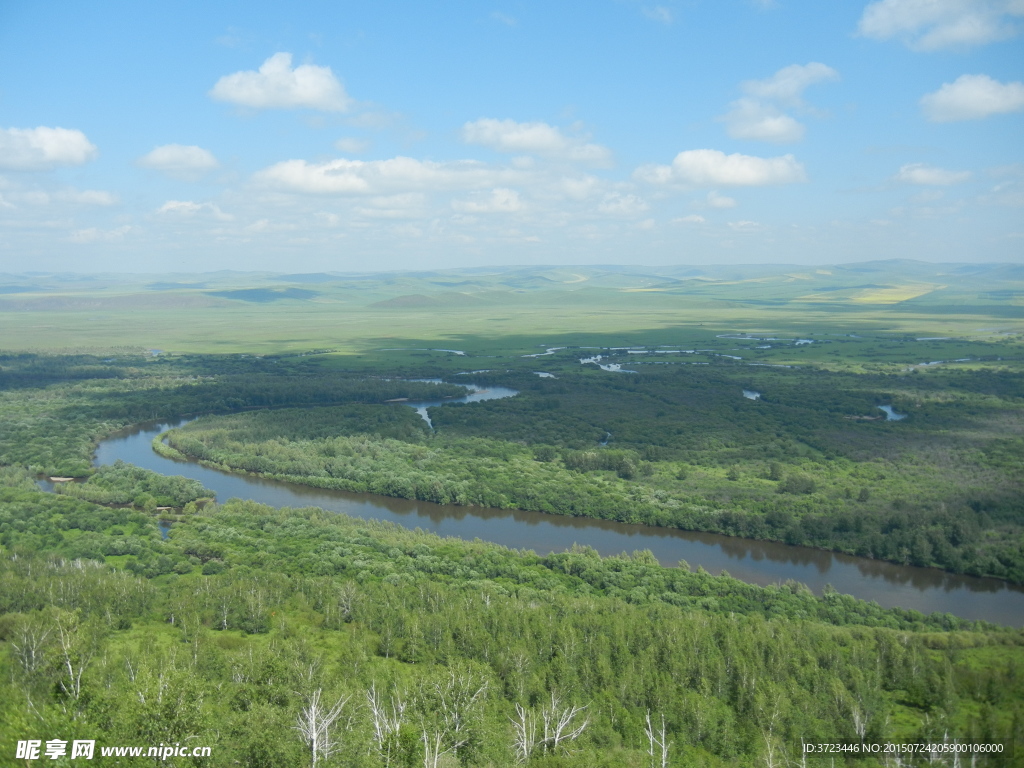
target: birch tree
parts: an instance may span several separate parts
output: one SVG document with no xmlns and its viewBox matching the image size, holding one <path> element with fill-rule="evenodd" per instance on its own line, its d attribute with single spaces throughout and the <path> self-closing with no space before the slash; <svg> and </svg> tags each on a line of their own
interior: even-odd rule
<svg viewBox="0 0 1024 768">
<path fill-rule="evenodd" d="M 469 724 L 476 704 L 482 700 L 488 687 L 487 681 L 477 678 L 473 673 L 451 671 L 446 679 L 432 684 L 424 697 L 424 702 L 434 710 L 429 717 L 424 717 L 421 728 L 421 740 L 425 749 L 424 768 L 437 768 L 443 755 L 454 754 L 470 741 Z"/>
<path fill-rule="evenodd" d="M 513 749 L 519 762 L 524 763 L 537 753 L 552 754 L 560 749 L 564 752 L 568 752 L 568 744 L 578 738 L 589 724 L 589 716 L 579 720 L 588 706 L 563 705 L 557 693 L 552 692 L 550 703 L 542 708 L 539 717 L 533 712 L 517 704 L 515 717 L 510 718 L 513 726 Z"/>
<path fill-rule="evenodd" d="M 526 763 L 533 755 L 538 746 L 537 729 L 537 719 L 532 710 L 528 710 L 519 704 L 515 704 L 516 716 L 511 718 L 514 733 L 513 742 L 513 747 L 517 762 Z"/>
<path fill-rule="evenodd" d="M 402 725 L 406 719 L 406 702 L 400 694 L 394 693 L 389 696 L 386 703 L 382 693 L 377 691 L 375 681 L 366 692 L 367 703 L 369 708 L 373 733 L 374 747 L 386 767 L 391 765 L 392 754 L 398 748 L 398 736 Z"/>
<path fill-rule="evenodd" d="M 575 741 L 583 732 L 589 724 L 589 717 L 584 717 L 581 723 L 578 719 L 588 706 L 569 706 L 563 705 L 556 693 L 552 692 L 550 705 L 542 709 L 541 716 L 543 727 L 543 742 L 545 754 L 549 751 L 556 752 L 560 746 L 566 751 L 568 742 Z"/>
<path fill-rule="evenodd" d="M 61 690 L 70 698 L 79 700 L 82 690 L 82 678 L 98 649 L 101 637 L 98 629 L 92 622 L 83 622 L 79 613 L 70 613 L 58 610 L 53 618 L 61 672 L 59 683 Z"/>
<path fill-rule="evenodd" d="M 300 734 L 310 754 L 312 768 L 316 768 L 321 761 L 338 752 L 343 744 L 335 738 L 336 724 L 350 698 L 349 696 L 340 697 L 329 707 L 322 699 L 322 689 L 318 689 L 306 698 L 306 705 L 301 709 L 294 727 Z"/>
<path fill-rule="evenodd" d="M 45 621 L 39 614 L 20 616 L 11 634 L 10 643 L 14 656 L 26 677 L 33 679 L 42 668 L 45 662 L 53 627 L 47 626 Z"/>
<path fill-rule="evenodd" d="M 649 741 L 648 755 L 650 755 L 652 768 L 656 767 L 667 768 L 669 752 L 671 745 L 667 740 L 665 719 L 663 714 L 660 718 L 660 727 L 656 728 L 652 723 L 650 710 L 647 709 L 645 731 Z"/>
</svg>

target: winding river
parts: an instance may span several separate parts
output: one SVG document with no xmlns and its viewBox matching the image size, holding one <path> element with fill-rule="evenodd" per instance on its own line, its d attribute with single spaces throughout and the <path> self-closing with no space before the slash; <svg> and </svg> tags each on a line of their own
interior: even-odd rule
<svg viewBox="0 0 1024 768">
<path fill-rule="evenodd" d="M 380 519 L 446 536 L 486 540 L 514 548 L 531 549 L 542 554 L 567 549 L 575 543 L 591 546 L 604 555 L 648 549 L 666 566 L 676 566 L 682 560 L 716 574 L 725 571 L 744 581 L 766 586 L 792 579 L 806 584 L 819 595 L 828 583 L 842 592 L 889 607 L 946 612 L 968 619 L 984 620 L 1012 626 L 1024 626 L 1024 589 L 997 580 L 954 575 L 934 569 L 910 567 L 803 547 L 708 534 L 530 512 L 445 505 L 365 494 L 326 490 L 219 471 L 188 461 L 177 461 L 159 456 L 152 449 L 151 440 L 161 432 L 179 424 L 149 423 L 116 433 L 99 444 L 94 464 L 110 465 L 119 459 L 166 475 L 182 475 L 200 481 L 223 501 L 236 496 L 276 507 L 314 506 L 365 519 Z M 478 390 L 469 397 L 476 400 L 507 396 L 514 391 Z M 449 401 L 407 403 L 418 410 Z"/>
</svg>

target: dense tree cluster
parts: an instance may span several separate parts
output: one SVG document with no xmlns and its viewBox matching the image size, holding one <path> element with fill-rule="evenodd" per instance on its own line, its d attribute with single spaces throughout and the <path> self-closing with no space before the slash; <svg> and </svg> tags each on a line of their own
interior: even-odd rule
<svg viewBox="0 0 1024 768">
<path fill-rule="evenodd" d="M 49 356 L 25 354 L 0 357 L 0 381 L 6 380 L 10 388 L 0 387 L 0 465 L 22 465 L 45 474 L 80 477 L 91 474 L 90 457 L 97 441 L 118 428 L 144 421 L 179 419 L 187 415 L 295 405 L 318 405 L 356 403 L 384 403 L 388 400 L 464 396 L 463 386 L 310 370 L 300 361 L 285 365 L 278 360 L 235 356 L 215 359 L 110 358 Z M 98 370 L 103 372 L 101 379 L 89 375 Z M 219 375 L 208 372 L 223 367 Z"/>
<path fill-rule="evenodd" d="M 180 507 L 203 498 L 213 498 L 213 492 L 205 488 L 197 481 L 179 476 L 166 476 L 119 461 L 112 465 L 101 467 L 83 483 L 59 483 L 54 486 L 54 491 L 59 494 L 85 499 L 99 504 L 116 505 L 130 505 L 151 511 L 159 507 Z"/>
<path fill-rule="evenodd" d="M 521 388 L 518 397 L 431 409 L 433 433 L 412 413 L 365 406 L 309 410 L 289 409 L 201 419 L 169 434 L 168 445 L 183 454 L 220 466 L 313 485 L 446 503 L 512 508 L 705 531 L 822 547 L 863 556 L 978 575 L 991 575 L 1024 583 L 1024 484 L 1017 469 L 1022 457 L 1011 429 L 993 426 L 998 413 L 1011 426 L 1020 415 L 1019 399 L 998 399 L 981 406 L 947 401 L 959 393 L 944 392 L 942 401 L 928 400 L 929 387 L 911 391 L 879 378 L 775 370 L 752 384 L 748 374 L 692 367 L 637 376 L 562 375 L 557 381 L 493 374 L 480 379 Z M 894 423 L 846 418 L 877 412 L 877 400 L 889 400 L 915 415 L 912 420 Z M 742 398 L 742 387 L 757 385 L 775 394 L 757 402 Z M 991 436 L 978 447 L 978 436 L 983 427 Z"/>
<path fill-rule="evenodd" d="M 431 409 L 434 431 L 412 410 L 386 401 L 462 394 L 460 387 L 324 370 L 304 358 L 145 358 L 124 353 L 112 357 L 15 355 L 0 358 L 0 723 L 0 765 L 13 764 L 17 739 L 99 739 L 101 745 L 195 744 L 212 746 L 212 756 L 176 764 L 243 766 L 757 766 L 801 764 L 801 740 L 992 741 L 1024 737 L 1023 637 L 1020 631 L 880 606 L 830 592 L 818 598 L 795 582 L 764 588 L 698 570 L 662 568 L 648 552 L 603 559 L 587 548 L 540 556 L 307 509 L 278 511 L 249 501 L 208 504 L 200 484 L 121 464 L 94 470 L 89 460 L 97 439 L 136 420 L 211 414 L 172 432 L 157 447 L 230 468 L 317 485 L 452 503 L 512 507 L 783 540 L 1024 581 L 1019 377 L 1011 373 L 917 377 L 717 366 L 655 369 L 636 375 L 565 371 L 552 381 L 521 372 L 481 374 L 478 382 L 518 388 L 518 397 Z M 34 483 L 38 472 L 88 479 L 46 494 Z M 911 415 L 901 423 L 871 420 L 881 403 Z M 883 765 L 883 761 L 839 758 L 806 765 Z M 743 399 L 742 388 L 762 392 L 760 401 Z"/>
<path fill-rule="evenodd" d="M 147 516 L 34 491 L 8 476 L 5 522 L 0 574 L 0 664 L 3 668 L 0 755 L 14 754 L 13 738 L 44 732 L 114 744 L 151 744 L 189 740 L 215 748 L 203 765 L 293 766 L 311 763 L 312 738 L 336 705 L 344 701 L 318 759 L 325 765 L 423 765 L 446 753 L 449 765 L 648 765 L 648 718 L 664 723 L 669 765 L 764 765 L 770 753 L 796 759 L 802 739 L 1005 739 L 1024 703 L 1024 688 L 1015 672 L 1021 633 L 935 616 L 888 610 L 832 594 L 817 598 L 797 586 L 760 589 L 723 577 L 659 567 L 649 554 L 602 559 L 586 548 L 544 557 L 329 514 L 318 510 L 276 510 L 240 500 L 196 513 L 162 540 Z M 145 553 L 72 559 L 57 554 L 87 532 L 74 525 L 86 525 L 107 540 L 135 536 Z M 133 567 L 155 558 L 173 562 L 168 570 Z M 558 720 L 566 719 L 562 740 L 553 737 Z M 61 542 L 44 539 L 50 529 L 60 533 Z"/>
</svg>

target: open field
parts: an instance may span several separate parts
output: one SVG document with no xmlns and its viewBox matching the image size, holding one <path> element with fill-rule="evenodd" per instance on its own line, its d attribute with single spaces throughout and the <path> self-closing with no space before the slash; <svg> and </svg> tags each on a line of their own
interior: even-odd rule
<svg viewBox="0 0 1024 768">
<path fill-rule="evenodd" d="M 873 264 L 800 271 L 782 267 L 733 267 L 716 270 L 599 268 L 471 270 L 385 275 L 278 275 L 231 273 L 152 279 L 138 276 L 83 279 L 54 276 L 0 276 L 0 350 L 105 350 L 122 347 L 165 350 L 174 353 L 233 353 L 266 354 L 328 349 L 347 355 L 419 343 L 491 353 L 496 343 L 512 352 L 513 339 L 525 355 L 538 344 L 563 345 L 703 344 L 718 333 L 813 335 L 820 333 L 874 335 L 879 339 L 951 336 L 996 344 L 1024 332 L 1024 272 L 1021 267 L 924 265 L 916 262 L 878 262 Z M 766 351 L 765 361 L 784 362 L 785 355 Z M 878 361 L 894 357 L 876 349 Z M 856 360 L 856 344 L 844 346 Z M 923 362 L 912 355 L 898 362 Z"/>
</svg>

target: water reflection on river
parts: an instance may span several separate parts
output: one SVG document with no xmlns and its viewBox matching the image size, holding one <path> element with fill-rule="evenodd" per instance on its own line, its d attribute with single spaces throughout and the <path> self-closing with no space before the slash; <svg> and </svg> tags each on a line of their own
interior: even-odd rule
<svg viewBox="0 0 1024 768">
<path fill-rule="evenodd" d="M 115 435 L 99 444 L 95 463 L 105 465 L 120 459 L 164 474 L 188 476 L 216 491 L 218 499 L 246 498 L 277 507 L 315 506 L 361 518 L 387 520 L 409 528 L 419 528 L 444 536 L 487 540 L 518 549 L 530 549 L 542 554 L 567 549 L 575 543 L 588 545 L 605 555 L 648 549 L 665 565 L 675 566 L 682 560 L 716 574 L 726 569 L 733 577 L 764 586 L 792 579 L 806 584 L 818 595 L 828 583 L 840 591 L 890 607 L 897 606 L 927 612 L 940 611 L 971 619 L 979 619 L 1024 627 L 1024 590 L 996 580 L 952 575 L 937 570 L 908 567 L 802 547 L 707 534 L 529 512 L 455 506 L 322 489 L 226 473 L 191 463 L 163 458 L 152 451 L 151 439 L 169 426 L 149 424 Z"/>
<path fill-rule="evenodd" d="M 459 384 L 469 390 L 468 394 L 462 397 L 452 398 L 445 400 L 405 400 L 401 404 L 414 408 L 427 425 L 433 428 L 427 409 L 433 407 L 445 404 L 477 402 L 494 399 L 502 399 L 516 395 L 519 391 L 509 388 L 496 386 L 488 388 L 483 388 L 473 384 Z M 441 379 L 414 379 L 415 381 L 439 383 Z"/>
</svg>

